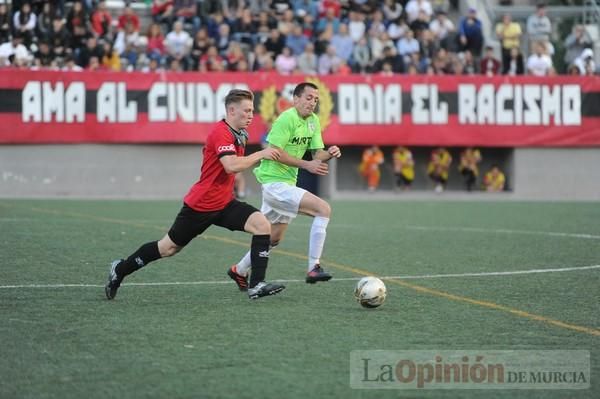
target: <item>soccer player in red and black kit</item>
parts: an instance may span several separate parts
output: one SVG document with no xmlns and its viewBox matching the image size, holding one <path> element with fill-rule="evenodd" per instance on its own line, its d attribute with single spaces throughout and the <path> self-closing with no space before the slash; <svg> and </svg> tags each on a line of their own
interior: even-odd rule
<svg viewBox="0 0 600 399">
<path fill-rule="evenodd" d="M 252 271 L 247 289 L 249 297 L 253 299 L 278 293 L 284 289 L 283 285 L 264 282 L 269 255 L 270 235 L 270 223 L 256 208 L 233 198 L 235 174 L 249 168 L 262 159 L 279 160 L 280 151 L 271 147 L 244 157 L 245 145 L 248 137 L 246 129 L 253 119 L 253 95 L 250 91 L 234 89 L 229 92 L 225 99 L 226 118 L 217 123 L 207 138 L 203 153 L 203 159 L 199 180 L 193 185 L 184 199 L 184 204 L 167 234 L 160 240 L 146 243 L 127 258 L 113 261 L 111 265 L 105 292 L 108 299 L 114 299 L 124 278 L 155 260 L 175 255 L 194 238 L 203 233 L 210 225 L 217 225 L 233 231 L 245 231 L 252 234 L 251 249 Z"/>
</svg>

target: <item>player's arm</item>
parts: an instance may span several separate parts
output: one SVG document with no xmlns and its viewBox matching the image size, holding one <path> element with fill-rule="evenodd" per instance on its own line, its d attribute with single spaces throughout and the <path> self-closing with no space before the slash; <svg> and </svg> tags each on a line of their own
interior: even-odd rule
<svg viewBox="0 0 600 399">
<path fill-rule="evenodd" d="M 323 161 L 328 161 L 333 158 L 337 158 L 341 157 L 341 152 L 338 146 L 332 146 L 325 150 L 321 149 L 313 150 L 312 153 L 312 157 L 313 159 L 317 159 Z"/>
<path fill-rule="evenodd" d="M 292 156 L 282 149 L 274 145 L 270 144 L 268 148 L 274 148 L 280 151 L 280 157 L 277 161 L 286 165 L 299 168 L 304 169 L 314 174 L 321 175 L 327 175 L 328 171 L 328 165 L 320 160 L 316 159 L 309 161 L 297 158 Z"/>
<path fill-rule="evenodd" d="M 255 152 L 247 156 L 228 155 L 224 155 L 219 158 L 226 172 L 230 174 L 237 173 L 249 168 L 262 159 L 279 160 L 282 151 L 273 147 L 268 147 L 260 151 Z"/>
</svg>

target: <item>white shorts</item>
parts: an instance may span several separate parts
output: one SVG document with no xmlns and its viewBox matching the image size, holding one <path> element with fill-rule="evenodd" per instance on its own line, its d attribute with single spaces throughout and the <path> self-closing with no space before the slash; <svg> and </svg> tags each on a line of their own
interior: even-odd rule
<svg viewBox="0 0 600 399">
<path fill-rule="evenodd" d="M 276 182 L 274 183 L 267 183 L 262 185 L 262 202 L 261 211 L 271 224 L 288 224 L 297 216 L 301 200 L 304 195 L 307 191 L 301 188 L 286 183 Z"/>
</svg>

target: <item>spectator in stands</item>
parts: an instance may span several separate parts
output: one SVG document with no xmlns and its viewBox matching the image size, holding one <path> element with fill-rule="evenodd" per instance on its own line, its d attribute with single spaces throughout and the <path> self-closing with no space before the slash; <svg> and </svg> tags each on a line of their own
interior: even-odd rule
<svg viewBox="0 0 600 399">
<path fill-rule="evenodd" d="M 127 2 L 124 8 L 123 12 L 118 19 L 118 28 L 124 29 L 127 24 L 130 23 L 135 31 L 138 32 L 140 31 L 140 20 L 138 16 L 132 8 Z"/>
<path fill-rule="evenodd" d="M 353 42 L 357 42 L 361 37 L 364 37 L 366 31 L 365 16 L 363 13 L 351 11 L 349 14 L 348 31 L 349 36 L 352 38 Z M 334 30 L 334 34 L 339 32 L 339 28 L 338 30 Z"/>
<path fill-rule="evenodd" d="M 404 70 L 404 66 L 405 64 L 401 56 L 399 55 L 394 47 L 385 47 L 382 56 L 374 62 L 373 72 L 380 72 L 383 68 L 383 63 L 388 63 L 392 66 L 392 70 L 396 73 L 402 73 Z"/>
<path fill-rule="evenodd" d="M 305 46 L 309 43 L 309 39 L 303 34 L 302 27 L 298 24 L 294 24 L 291 33 L 287 36 L 285 41 L 286 45 L 291 51 L 293 56 L 299 56 L 304 50 Z"/>
<path fill-rule="evenodd" d="M 318 70 L 319 74 L 323 75 L 327 75 L 338 69 L 342 63 L 342 59 L 338 56 L 337 57 L 336 49 L 333 45 L 329 45 L 326 52 L 319 57 L 318 62 Z"/>
<path fill-rule="evenodd" d="M 392 40 L 387 32 L 378 35 L 376 31 L 369 31 L 368 42 L 371 52 L 372 59 L 375 61 L 383 57 L 385 47 L 396 48 L 396 43 Z M 405 32 L 410 30 L 407 26 Z"/>
<path fill-rule="evenodd" d="M 313 20 L 317 18 L 319 11 L 319 2 L 311 0 L 292 0 L 292 7 L 295 13 L 298 17 L 302 17 L 306 15 L 311 15 Z"/>
<path fill-rule="evenodd" d="M 405 34 L 410 28 L 406 23 L 405 19 L 401 17 L 392 21 L 388 26 L 387 30 L 387 34 L 390 39 L 394 41 L 398 40 L 405 35 Z M 369 30 L 369 38 L 374 37 L 382 37 L 378 32 Z M 383 47 L 382 45 L 381 51 Z"/>
<path fill-rule="evenodd" d="M 325 16 L 330 14 L 339 19 L 341 16 L 341 8 L 342 6 L 339 0 L 322 0 L 320 6 L 320 12 L 319 17 Z"/>
<path fill-rule="evenodd" d="M 245 0 L 221 0 L 221 9 L 226 20 L 232 22 L 241 17 L 243 11 L 245 6 Z"/>
<path fill-rule="evenodd" d="M 248 48 L 253 48 L 255 40 L 254 38 L 257 32 L 255 23 L 253 20 L 252 15 L 250 9 L 247 8 L 242 10 L 239 18 L 237 18 L 233 24 L 233 40 L 237 41 L 241 43 Z"/>
<path fill-rule="evenodd" d="M 430 0 L 410 0 L 406 5 L 405 10 L 407 18 L 407 22 L 410 24 L 411 23 L 418 18 L 419 12 L 424 12 L 427 17 L 428 22 L 430 20 L 433 14 L 433 9 Z"/>
<path fill-rule="evenodd" d="M 282 51 L 285 46 L 285 37 L 282 36 L 278 29 L 271 29 L 269 37 L 264 44 L 267 50 L 273 58 L 277 57 Z"/>
<path fill-rule="evenodd" d="M 316 30 L 318 35 L 325 30 L 329 25 L 333 31 L 332 34 L 337 33 L 340 27 L 340 19 L 335 14 L 335 10 L 332 8 L 328 8 L 326 11 L 324 16 L 319 17 L 317 24 Z"/>
<path fill-rule="evenodd" d="M 483 180 L 484 190 L 488 192 L 500 192 L 504 190 L 505 186 L 505 175 L 501 171 L 497 165 L 492 165 L 492 168 L 485 175 Z"/>
<path fill-rule="evenodd" d="M 407 147 L 401 146 L 397 146 L 393 152 L 393 166 L 396 179 L 396 189 L 401 189 L 406 190 L 410 189 L 415 176 L 414 167 L 414 161 L 412 153 Z"/>
<path fill-rule="evenodd" d="M 119 29 L 119 31 L 114 42 L 114 48 L 120 55 L 122 59 L 127 62 L 126 66 L 128 70 L 134 70 L 137 64 L 139 55 L 138 46 L 140 43 L 140 37 L 138 32 L 136 31 L 131 23 L 127 23 L 124 29 Z"/>
<path fill-rule="evenodd" d="M 77 59 L 77 64 L 83 68 L 87 68 L 89 65 L 91 57 L 96 57 L 101 60 L 104 54 L 103 48 L 98 42 L 97 38 L 93 35 L 87 38 L 86 46 L 81 49 L 78 54 Z"/>
<path fill-rule="evenodd" d="M 461 152 L 460 156 L 459 171 L 464 178 L 465 185 L 466 189 L 470 192 L 475 184 L 477 178 L 479 174 L 479 169 L 478 165 L 482 159 L 479 149 L 469 147 Z"/>
<path fill-rule="evenodd" d="M 239 42 L 231 41 L 225 57 L 226 62 L 228 71 L 239 71 L 240 63 L 246 63 L 245 68 L 248 69 L 247 64 L 246 57 Z"/>
<path fill-rule="evenodd" d="M 0 44 L 4 43 L 10 40 L 11 32 L 11 21 L 10 14 L 7 3 L 0 3 Z"/>
<path fill-rule="evenodd" d="M 483 41 L 482 23 L 477 17 L 475 8 L 470 8 L 467 15 L 461 21 L 459 28 L 459 38 L 462 50 L 469 50 L 475 57 L 480 58 Z"/>
<path fill-rule="evenodd" d="M 52 28 L 48 36 L 50 45 L 52 46 L 54 54 L 60 59 L 65 57 L 71 53 L 70 43 L 71 39 L 71 36 L 68 31 L 60 16 L 55 16 L 52 22 Z"/>
<path fill-rule="evenodd" d="M 112 21 L 111 13 L 107 10 L 105 1 L 99 1 L 99 2 L 95 11 L 93 11 L 91 18 L 92 29 L 94 33 L 100 37 L 106 37 L 110 32 Z"/>
<path fill-rule="evenodd" d="M 463 70 L 463 74 L 468 75 L 475 75 L 480 73 L 480 65 L 477 64 L 471 52 L 469 51 L 465 51 L 458 54 L 458 59 L 462 66 Z"/>
<path fill-rule="evenodd" d="M 99 60 L 97 56 L 92 56 L 86 69 L 89 71 L 98 71 L 102 70 L 102 67 Z"/>
<path fill-rule="evenodd" d="M 191 24 L 193 29 L 194 34 L 200 27 L 201 23 L 200 19 L 197 15 L 197 5 L 196 0 L 174 0 L 173 7 L 173 17 L 187 24 Z M 182 65 L 184 68 L 185 70 L 185 65 Z"/>
<path fill-rule="evenodd" d="M 148 27 L 147 38 L 148 42 L 146 48 L 146 53 L 149 59 L 156 59 L 160 65 L 161 61 L 166 52 L 164 43 L 165 39 L 161 28 L 158 23 L 153 23 Z M 201 55 L 197 53 L 197 59 Z M 196 44 L 196 39 L 194 42 L 194 47 Z M 199 30 L 199 34 L 200 32 L 203 30 Z M 195 56 L 196 54 L 192 54 Z"/>
<path fill-rule="evenodd" d="M 421 39 L 421 32 L 429 29 L 429 17 L 425 13 L 425 12 L 421 10 L 418 15 L 417 19 L 414 20 L 409 26 L 413 32 L 415 37 L 419 40 Z"/>
<path fill-rule="evenodd" d="M 450 34 L 456 31 L 456 28 L 454 24 L 447 16 L 446 12 L 437 12 L 435 18 L 431 21 L 429 25 L 429 29 L 433 32 L 435 39 L 440 42 L 440 46 L 449 49 L 446 41 Z"/>
<path fill-rule="evenodd" d="M 594 54 L 592 48 L 587 48 L 582 51 L 580 56 L 575 59 L 574 64 L 579 69 L 580 75 L 594 75 L 596 71 L 596 65 L 594 59 Z"/>
<path fill-rule="evenodd" d="M 43 4 L 42 12 L 37 16 L 37 25 L 36 27 L 37 37 L 43 40 L 48 40 L 49 35 L 52 29 L 52 25 L 54 17 L 56 13 L 49 1 Z"/>
<path fill-rule="evenodd" d="M 171 32 L 168 33 L 165 39 L 165 45 L 168 58 L 167 62 L 171 64 L 172 59 L 176 59 L 181 66 L 186 70 L 191 66 L 191 63 L 189 57 L 191 50 L 192 38 L 191 40 L 190 34 L 183 30 L 183 21 L 176 21 Z"/>
<path fill-rule="evenodd" d="M 68 55 L 65 59 L 65 65 L 62 69 L 63 71 L 72 72 L 78 72 L 83 71 L 83 68 L 76 64 L 74 57 L 72 55 Z"/>
<path fill-rule="evenodd" d="M 396 20 L 401 17 L 403 9 L 402 5 L 398 1 L 394 0 L 384 0 L 384 2 L 381 9 L 384 15 L 385 20 L 392 21 Z"/>
<path fill-rule="evenodd" d="M 513 48 L 511 51 L 509 60 L 508 65 L 503 65 L 502 68 L 503 68 L 502 72 L 504 75 L 508 75 L 512 76 L 521 75 L 525 73 L 523 56 L 519 48 Z"/>
<path fill-rule="evenodd" d="M 362 73 L 360 74 L 368 73 L 371 71 L 373 63 L 371 52 L 366 38 L 361 38 L 356 44 L 353 49 L 353 53 L 352 58 L 354 62 L 353 65 L 353 71 L 356 73 Z"/>
<path fill-rule="evenodd" d="M 78 59 L 78 56 L 82 49 L 86 47 L 87 43 L 89 37 L 92 36 L 90 32 L 86 30 L 86 26 L 78 25 L 74 27 L 74 31 L 70 38 L 70 48 L 76 60 Z"/>
<path fill-rule="evenodd" d="M 73 2 L 73 5 L 67 16 L 67 28 L 69 32 L 73 35 L 79 36 L 84 34 L 87 35 L 90 30 L 87 14 L 83 7 L 83 4 L 81 0 L 77 0 Z M 81 27 L 80 31 L 76 33 L 76 27 Z"/>
<path fill-rule="evenodd" d="M 412 30 L 406 32 L 404 37 L 400 39 L 397 43 L 397 51 L 402 59 L 404 64 L 409 63 L 411 58 L 411 54 L 416 52 L 420 52 L 420 45 L 417 39 L 414 38 L 414 34 Z"/>
<path fill-rule="evenodd" d="M 366 180 L 369 192 L 374 192 L 379 186 L 381 174 L 380 167 L 384 162 L 384 154 L 376 144 L 363 151 L 361 162 L 359 166 L 359 171 L 361 175 Z"/>
<path fill-rule="evenodd" d="M 35 31 L 37 19 L 36 15 L 32 12 L 30 4 L 26 2 L 21 5 L 20 9 L 15 12 L 13 18 L 13 24 L 14 34 L 19 34 L 23 39 L 24 45 L 28 48 L 31 44 L 35 36 Z"/>
<path fill-rule="evenodd" d="M 200 58 L 199 63 L 199 70 L 202 72 L 217 72 L 225 70 L 225 60 L 220 56 L 218 51 L 215 45 L 211 45 L 208 49 L 206 53 Z"/>
<path fill-rule="evenodd" d="M 486 50 L 480 62 L 480 70 L 482 75 L 490 76 L 499 75 L 501 65 L 499 59 L 498 61 L 494 55 L 494 50 L 492 46 L 486 46 Z M 506 66 L 508 66 L 510 63 L 508 60 Z"/>
<path fill-rule="evenodd" d="M 34 54 L 34 65 L 39 68 L 48 68 L 52 66 L 56 65 L 55 60 L 55 55 L 52 50 L 47 40 L 40 40 L 38 43 L 38 50 Z"/>
<path fill-rule="evenodd" d="M 259 42 L 255 47 L 253 52 L 251 53 L 252 57 L 250 64 L 252 71 L 258 71 L 262 69 L 265 64 L 270 62 L 272 65 L 273 61 L 271 55 L 267 51 L 265 45 Z"/>
<path fill-rule="evenodd" d="M 317 70 L 318 60 L 315 54 L 314 49 L 314 45 L 310 42 L 305 46 L 304 51 L 298 58 L 298 69 L 300 73 L 308 75 L 317 75 Z"/>
<path fill-rule="evenodd" d="M 31 55 L 27 49 L 23 44 L 23 37 L 17 32 L 12 37 L 10 41 L 0 44 L 0 67 L 5 67 L 13 65 L 16 66 L 25 64 L 31 60 Z"/>
<path fill-rule="evenodd" d="M 520 25 L 516 22 L 512 21 L 511 15 L 507 13 L 503 17 L 502 22 L 497 24 L 495 31 L 498 38 L 502 44 L 502 65 L 506 65 L 509 61 L 510 53 L 513 48 L 520 48 L 522 31 Z"/>
<path fill-rule="evenodd" d="M 530 43 L 534 41 L 539 41 L 545 43 L 550 43 L 550 40 L 552 32 L 552 27 L 551 22 L 546 13 L 546 7 L 545 3 L 538 3 L 536 8 L 536 12 L 528 17 L 527 22 L 527 32 L 529 37 Z"/>
<path fill-rule="evenodd" d="M 448 13 L 450 7 L 449 0 L 431 0 L 432 6 L 434 12 L 439 12 L 439 11 Z"/>
<path fill-rule="evenodd" d="M 294 14 L 292 8 L 285 10 L 282 14 L 278 19 L 277 28 L 284 37 L 292 33 L 293 26 L 296 24 L 294 18 Z"/>
<path fill-rule="evenodd" d="M 271 8 L 276 14 L 281 15 L 287 10 L 291 8 L 291 3 L 287 0 L 272 0 L 271 3 Z"/>
<path fill-rule="evenodd" d="M 422 31 L 420 36 L 419 43 L 419 51 L 422 59 L 424 59 L 429 64 L 439 49 L 438 41 L 435 40 L 433 34 L 430 30 L 426 29 L 426 30 Z"/>
<path fill-rule="evenodd" d="M 430 161 L 427 168 L 427 174 L 435 182 L 435 191 L 439 193 L 443 192 L 447 183 L 449 174 L 449 170 L 452 160 L 451 156 L 447 149 L 440 147 L 432 150 Z"/>
<path fill-rule="evenodd" d="M 173 11 L 173 0 L 153 0 L 152 5 L 151 12 L 154 22 L 161 24 L 169 24 L 172 19 Z"/>
<path fill-rule="evenodd" d="M 347 62 L 349 62 L 351 58 L 354 46 L 354 41 L 350 36 L 348 32 L 348 26 L 342 23 L 340 25 L 338 33 L 333 35 L 330 44 L 335 47 L 336 53 L 339 57 Z"/>
<path fill-rule="evenodd" d="M 103 46 L 104 54 L 101 60 L 102 69 L 110 71 L 114 71 L 116 72 L 121 71 L 121 59 L 119 54 L 114 47 L 110 42 L 104 42 Z"/>
<path fill-rule="evenodd" d="M 547 76 L 551 73 L 552 69 L 552 61 L 550 57 L 545 53 L 545 48 L 544 43 L 538 42 L 533 42 L 533 54 L 530 55 L 527 61 L 527 69 L 528 73 L 537 76 Z"/>
<path fill-rule="evenodd" d="M 572 31 L 569 35 L 565 40 L 564 44 L 566 51 L 564 60 L 567 65 L 572 65 L 575 60 L 582 52 L 585 48 L 589 48 L 593 46 L 593 43 L 589 34 L 583 25 L 575 24 Z"/>
<path fill-rule="evenodd" d="M 159 62 L 155 59 L 150 59 L 148 65 L 144 66 L 141 68 L 141 72 L 147 73 L 151 73 L 162 72 L 163 70 L 160 66 Z"/>
<path fill-rule="evenodd" d="M 219 25 L 217 38 L 216 36 L 215 40 L 215 44 L 221 56 L 225 56 L 228 48 L 231 41 L 231 35 L 230 26 L 224 22 Z"/>
<path fill-rule="evenodd" d="M 373 12 L 371 16 L 370 22 L 368 26 L 369 30 L 375 30 L 379 34 L 386 32 L 387 30 L 382 11 L 378 9 Z"/>
<path fill-rule="evenodd" d="M 382 65 L 381 69 L 378 74 L 379 76 L 383 76 L 390 77 L 394 76 L 393 68 L 390 62 L 384 62 Z"/>
<path fill-rule="evenodd" d="M 433 61 L 422 57 L 420 53 L 412 53 L 410 63 L 406 67 L 407 73 L 418 74 L 422 74 L 426 73 L 428 66 L 430 66 Z"/>
</svg>

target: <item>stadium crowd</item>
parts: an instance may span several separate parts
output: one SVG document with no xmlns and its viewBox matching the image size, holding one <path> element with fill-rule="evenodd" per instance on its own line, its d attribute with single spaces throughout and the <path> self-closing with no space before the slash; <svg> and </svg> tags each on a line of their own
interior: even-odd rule
<svg viewBox="0 0 600 399">
<path fill-rule="evenodd" d="M 539 4 L 535 13 L 530 16 L 524 29 L 507 14 L 496 26 L 495 32 L 501 44 L 501 56 L 496 57 L 493 46 L 486 46 L 481 22 L 474 8 L 459 18 L 449 18 L 449 10 L 455 14 L 458 1 L 440 0 L 345 0 L 160 0 L 146 1 L 151 8 L 152 20 L 144 29 L 134 8 L 126 2 L 119 16 L 113 19 L 105 1 L 87 0 L 14 0 L 10 3 L 0 0 L 0 68 L 9 67 L 59 70 L 170 71 L 276 71 L 281 74 L 333 74 L 370 73 L 388 75 L 396 73 L 419 74 L 551 75 L 556 73 L 591 74 L 596 73 L 591 40 L 582 25 L 574 26 L 572 34 L 564 40 L 566 70 L 557 72 L 553 66 L 552 23 L 545 13 L 545 4 Z M 521 53 L 522 47 L 531 49 L 528 56 Z M 529 41 L 524 47 L 524 32 Z"/>
</svg>

